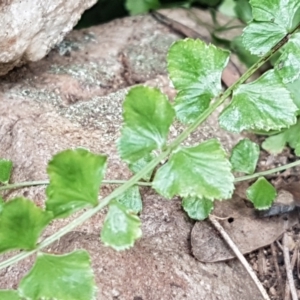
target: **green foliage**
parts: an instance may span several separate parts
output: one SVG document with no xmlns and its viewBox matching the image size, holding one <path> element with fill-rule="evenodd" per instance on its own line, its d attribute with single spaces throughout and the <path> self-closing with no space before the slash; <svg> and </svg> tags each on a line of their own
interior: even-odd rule
<svg viewBox="0 0 300 300">
<path fill-rule="evenodd" d="M 7 202 L 2 206 L 2 210 L 0 216 L 0 252 L 6 251 L 12 249 L 19 249 L 30 250 L 35 248 L 37 240 L 39 237 L 42 231 L 49 223 L 52 219 L 52 214 L 44 211 L 38 207 L 30 200 L 23 198 L 17 198 Z"/>
<path fill-rule="evenodd" d="M 183 208 L 187 213 L 189 217 L 195 220 L 199 220 L 200 221 L 206 219 L 213 209 L 213 201 L 205 198 L 191 197 L 187 197 L 182 199 L 182 206 Z"/>
<path fill-rule="evenodd" d="M 143 169 L 147 164 L 151 162 L 154 158 L 155 157 L 153 153 L 147 153 L 149 154 L 145 154 L 145 156 L 138 160 L 132 163 L 129 163 L 128 166 L 130 170 L 134 173 L 137 173 Z M 152 171 L 152 169 L 149 173 L 144 176 L 143 177 L 142 179 L 146 181 L 148 181 L 151 179 Z"/>
<path fill-rule="evenodd" d="M 285 36 L 294 31 L 300 22 L 300 2 L 297 0 L 278 0 L 274 1 L 264 0 L 266 1 L 258 0 L 251 0 L 250 3 L 252 7 L 253 20 L 244 30 L 243 38 L 245 46 L 254 54 L 261 56 L 268 52 L 271 48 L 285 37 Z"/>
<path fill-rule="evenodd" d="M 214 7 L 218 5 L 221 1 L 222 0 L 166 0 L 160 0 L 162 1 L 156 0 L 126 0 L 125 5 L 126 8 L 132 16 L 133 15 L 147 13 L 148 11 L 157 9 L 161 7 L 184 7 L 188 8 L 192 6 L 193 5 L 198 5 L 206 7 L 207 6 Z"/>
<path fill-rule="evenodd" d="M 19 287 L 19 294 L 26 299 L 43 299 L 48 300 L 52 299 L 67 300 L 91 300 L 95 299 L 96 286 L 95 285 L 93 272 L 90 265 L 90 259 L 88 253 L 82 250 L 78 250 L 71 253 L 63 255 L 55 255 L 43 253 L 39 253 L 36 262 L 31 270 L 22 280 Z"/>
<path fill-rule="evenodd" d="M 254 55 L 251 54 L 250 51 L 246 49 L 242 41 L 242 37 L 240 36 L 238 36 L 232 40 L 230 46 L 232 50 L 236 53 L 241 61 L 242 62 L 248 67 L 250 67 L 258 61 L 258 57 Z"/>
<path fill-rule="evenodd" d="M 206 198 L 211 200 L 216 199 L 227 199 L 231 197 L 234 188 L 233 183 L 234 178 L 231 172 L 231 166 L 226 157 L 226 153 L 217 140 L 212 139 L 193 147 L 186 147 L 178 148 L 170 157 L 167 163 L 158 169 L 153 182 L 153 188 L 160 194 L 169 199 L 177 195 L 184 197 L 191 197 Z"/>
<path fill-rule="evenodd" d="M 258 159 L 259 159 L 259 146 L 255 143 L 251 141 L 248 139 L 243 139 L 233 148 L 230 159 L 230 163 L 232 164 L 232 170 L 245 173 L 250 174 L 254 173 Z"/>
<path fill-rule="evenodd" d="M 157 89 L 142 86 L 138 86 L 131 89 L 127 95 L 123 105 L 123 112 L 124 124 L 121 132 L 122 134 L 118 144 L 118 150 L 121 157 L 126 162 L 131 164 L 149 156 L 152 151 L 157 149 L 161 150 L 165 145 L 171 123 L 172 124 L 174 116 L 174 110 L 169 101 L 168 98 Z"/>
<path fill-rule="evenodd" d="M 272 69 L 261 76 L 260 78 L 253 82 L 241 85 L 234 91 L 232 100 L 228 107 L 222 112 L 219 118 L 220 125 L 226 130 L 234 132 L 240 132 L 244 130 L 263 130 L 267 131 L 272 130 L 279 130 L 294 124 L 296 123 L 296 118 L 297 108 L 293 101 L 290 93 L 279 77 Z"/>
<path fill-rule="evenodd" d="M 21 298 L 19 296 L 17 291 L 11 290 L 0 290 L 0 299 L 3 300 L 21 300 Z"/>
<path fill-rule="evenodd" d="M 196 6 L 206 8 L 207 6 L 211 7 L 215 7 L 223 0 L 97 0 L 96 4 L 92 7 L 84 12 L 75 28 L 78 29 L 89 27 L 100 24 L 106 23 L 117 18 L 121 18 L 129 15 L 143 14 L 155 9 L 162 8 L 173 8 L 180 7 L 189 8 L 192 6 Z"/>
<path fill-rule="evenodd" d="M 128 210 L 136 214 L 140 213 L 142 210 L 142 201 L 138 186 L 134 186 L 130 188 L 125 192 L 125 193 L 117 197 L 116 200 L 124 206 Z"/>
<path fill-rule="evenodd" d="M 174 43 L 169 50 L 168 55 L 168 69 L 170 78 L 178 92 L 175 101 L 175 105 L 176 115 L 179 120 L 184 123 L 192 123 L 209 105 L 212 98 L 218 95 L 221 91 L 221 78 L 222 72 L 229 60 L 229 52 L 218 48 L 213 45 L 207 45 L 201 40 L 186 39 L 183 41 L 181 40 Z"/>
<path fill-rule="evenodd" d="M 11 175 L 12 165 L 13 167 L 12 161 L 4 159 L 0 159 L 0 183 L 4 183 L 4 184 L 8 183 L 9 180 Z"/>
<path fill-rule="evenodd" d="M 101 182 L 103 178 L 106 166 L 106 156 L 93 154 L 86 150 L 81 148 L 74 150 L 66 150 L 54 156 L 48 165 L 47 171 L 50 179 L 50 183 L 46 191 L 47 196 L 46 207 L 47 211 L 51 211 L 56 218 L 67 216 L 76 211 L 88 205 L 97 205 L 98 201 L 98 194 Z"/>
<path fill-rule="evenodd" d="M 248 0 L 224 0 L 220 6 L 219 9 L 220 12 L 231 17 L 236 17 L 243 21 L 245 23 L 249 23 L 252 19 L 252 9 L 250 5 Z"/>
<path fill-rule="evenodd" d="M 243 21 L 245 23 L 247 23 L 251 21 L 253 17 L 252 14 L 252 9 L 249 3 L 249 0 L 236 0 L 236 4 L 234 9 L 237 17 Z"/>
<path fill-rule="evenodd" d="M 134 15 L 144 13 L 149 11 L 150 10 L 159 8 L 160 6 L 161 5 L 159 0 L 137 0 L 139 1 L 133 0 L 127 0 L 125 6 L 126 4 L 126 9 L 131 13 L 129 14 Z"/>
<path fill-rule="evenodd" d="M 299 88 L 300 84 L 300 76 L 298 79 L 291 83 L 287 83 L 286 86 L 288 89 L 292 97 L 294 102 L 298 109 L 297 112 L 297 116 L 299 116 L 300 114 L 300 92 Z"/>
<path fill-rule="evenodd" d="M 236 17 L 235 9 L 236 3 L 234 0 L 224 0 L 220 6 L 219 7 L 219 11 L 223 14 L 232 17 Z"/>
<path fill-rule="evenodd" d="M 3 198 L 0 196 L 0 215 L 2 211 L 5 203 Z"/>
<path fill-rule="evenodd" d="M 276 190 L 264 177 L 259 177 L 256 182 L 249 187 L 246 192 L 247 198 L 253 203 L 255 208 L 261 210 L 263 210 L 269 208 L 273 202 L 276 196 L 277 195 Z"/>
<path fill-rule="evenodd" d="M 283 151 L 284 147 L 288 144 L 291 148 L 295 149 L 295 151 L 296 155 L 300 156 L 300 122 L 298 119 L 298 122 L 293 126 L 276 135 L 271 136 L 266 139 L 262 144 L 262 148 L 269 152 L 273 154 L 277 154 Z"/>
<path fill-rule="evenodd" d="M 109 210 L 104 223 L 103 228 L 101 232 L 101 239 L 104 244 L 113 248 L 118 251 L 128 249 L 134 245 L 135 240 L 139 239 L 142 235 L 142 232 L 140 228 L 141 224 L 140 220 L 137 216 L 132 214 L 125 206 L 116 201 L 112 201 L 109 205 Z"/>
<path fill-rule="evenodd" d="M 283 83 L 288 84 L 286 83 L 293 82 L 299 78 L 300 72 L 300 33 L 295 33 L 290 39 L 289 37 L 289 42 L 287 43 L 283 49 L 283 53 L 277 61 L 274 67 L 275 69 L 282 79 Z"/>
</svg>

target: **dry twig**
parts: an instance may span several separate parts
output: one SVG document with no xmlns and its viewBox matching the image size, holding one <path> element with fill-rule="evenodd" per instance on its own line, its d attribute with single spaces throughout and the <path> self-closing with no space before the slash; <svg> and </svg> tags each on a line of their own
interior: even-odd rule
<svg viewBox="0 0 300 300">
<path fill-rule="evenodd" d="M 266 258 L 264 254 L 262 247 L 260 250 L 259 248 L 258 255 L 258 271 L 260 279 L 264 278 L 266 273 L 267 273 Z"/>
<path fill-rule="evenodd" d="M 274 243 L 272 243 L 271 246 L 271 251 L 273 258 L 273 260 L 277 277 L 278 288 L 280 296 L 284 297 L 283 296 L 284 291 L 283 288 L 283 282 L 281 274 L 279 269 L 277 257 L 276 251 Z"/>
<path fill-rule="evenodd" d="M 298 300 L 297 292 L 295 286 L 293 278 L 292 269 L 290 258 L 289 251 L 287 244 L 287 233 L 284 233 L 283 236 L 283 252 L 286 270 L 289 287 L 292 297 L 293 300 Z"/>
<path fill-rule="evenodd" d="M 209 219 L 215 228 L 219 231 L 223 238 L 234 252 L 237 257 L 240 261 L 258 288 L 262 295 L 264 300 L 270 300 L 270 299 L 266 291 L 253 270 L 250 266 L 245 258 L 238 248 L 224 229 L 220 224 L 214 217 L 210 215 Z"/>
</svg>

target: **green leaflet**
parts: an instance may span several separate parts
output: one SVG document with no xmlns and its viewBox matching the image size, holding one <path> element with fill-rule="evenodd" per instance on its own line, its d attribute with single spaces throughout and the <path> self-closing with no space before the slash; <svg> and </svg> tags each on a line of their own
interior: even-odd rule
<svg viewBox="0 0 300 300">
<path fill-rule="evenodd" d="M 283 47 L 283 52 L 282 54 L 275 64 L 274 68 L 275 68 L 276 72 L 279 74 L 282 79 L 283 83 L 287 84 L 288 83 L 293 82 L 299 78 L 300 72 L 300 34 L 299 32 L 294 34 L 289 38 L 289 42 Z"/>
<path fill-rule="evenodd" d="M 147 154 L 145 156 L 138 160 L 132 163 L 128 164 L 129 169 L 135 174 L 139 172 L 141 170 L 150 162 L 155 158 L 155 155 L 151 153 Z M 143 177 L 143 180 L 148 181 L 151 179 L 152 173 L 154 171 L 151 171 Z"/>
<path fill-rule="evenodd" d="M 259 177 L 256 182 L 249 187 L 246 191 L 247 198 L 253 203 L 255 208 L 259 210 L 263 210 L 269 208 L 273 202 L 276 196 L 277 195 L 276 190 L 264 177 Z"/>
<path fill-rule="evenodd" d="M 272 69 L 262 75 L 260 78 L 255 81 L 248 84 L 241 84 L 233 93 L 233 98 L 231 102 L 223 111 L 219 117 L 220 126 L 229 131 L 236 132 L 240 132 L 244 130 L 263 130 L 267 131 L 272 130 L 278 130 L 287 127 L 296 123 L 296 118 L 297 108 L 289 91 L 282 82 L 279 76 Z"/>
<path fill-rule="evenodd" d="M 133 0 L 126 0 L 125 7 L 126 5 L 126 8 L 132 16 L 133 15 L 140 14 L 148 12 L 150 10 L 156 9 L 160 7 L 160 1 L 158 0 L 137 0 L 139 1 Z"/>
<path fill-rule="evenodd" d="M 62 255 L 55 255 L 43 253 L 39 253 L 36 262 L 31 270 L 22 280 L 19 287 L 19 294 L 27 299 L 39 299 L 50 300 L 54 299 L 61 300 L 92 300 L 96 299 L 95 295 L 96 289 L 93 272 L 90 262 L 89 254 L 83 250 L 78 250 L 71 253 Z"/>
<path fill-rule="evenodd" d="M 1 196 L 0 194 L 0 215 L 4 207 L 5 202 L 3 198 Z"/>
<path fill-rule="evenodd" d="M 253 64 L 257 62 L 258 58 L 257 56 L 251 54 L 244 46 L 242 42 L 242 37 L 240 36 L 236 36 L 231 42 L 230 48 L 237 54 L 239 58 L 247 67 L 251 67 Z"/>
<path fill-rule="evenodd" d="M 283 151 L 284 147 L 288 144 L 291 148 L 295 149 L 295 154 L 299 156 L 300 137 L 299 133 L 300 131 L 300 124 L 298 119 L 297 123 L 289 128 L 285 129 L 281 132 L 279 134 L 273 135 L 267 138 L 262 144 L 262 148 L 267 151 L 273 154 L 277 154 Z M 292 97 L 294 103 L 297 107 L 297 111 L 296 113 L 299 117 L 300 111 L 300 93 L 299 89 L 300 81 L 300 77 L 292 82 L 287 83 L 285 86 L 290 93 Z M 275 64 L 277 67 L 281 65 L 279 62 L 281 58 Z M 297 66 L 299 62 L 295 65 Z M 299 34 L 296 35 L 299 37 Z"/>
<path fill-rule="evenodd" d="M 300 142 L 300 134 L 299 136 L 300 128 L 300 123 L 298 118 L 297 123 L 289 128 L 284 130 L 278 134 L 268 137 L 262 144 L 262 148 L 270 153 L 275 154 L 281 153 L 286 145 L 288 144 L 291 148 L 295 149 L 295 155 L 300 156 L 299 150 Z M 297 114 L 299 117 L 300 111 L 300 93 L 299 89 L 300 81 L 300 77 L 295 81 L 286 85 L 286 86 L 290 92 L 296 105 L 298 109 Z"/>
<path fill-rule="evenodd" d="M 231 172 L 231 166 L 226 157 L 226 154 L 218 141 L 214 139 L 212 139 L 193 147 L 178 148 L 171 156 L 166 164 L 159 168 L 155 176 L 152 186 L 158 193 L 169 199 L 176 195 L 183 197 L 194 197 L 212 199 L 227 199 L 231 197 L 234 187 L 233 182 L 234 178 Z"/>
<path fill-rule="evenodd" d="M 262 148 L 270 153 L 274 154 L 278 154 L 282 152 L 288 141 L 289 134 L 288 133 L 289 129 L 287 129 L 280 133 L 279 134 L 268 137 L 262 144 Z"/>
<path fill-rule="evenodd" d="M 203 220 L 207 218 L 210 213 L 213 209 L 214 205 L 213 206 L 213 201 L 208 199 L 203 198 L 191 197 L 187 197 L 182 199 L 182 206 L 183 208 L 187 213 L 189 217 L 195 220 Z"/>
<path fill-rule="evenodd" d="M 139 187 L 135 185 L 126 190 L 123 194 L 116 198 L 116 200 L 129 210 L 129 211 L 135 213 L 133 214 L 137 214 L 141 212 L 142 210 L 142 201 L 139 189 Z"/>
<path fill-rule="evenodd" d="M 31 250 L 35 248 L 38 239 L 41 233 L 53 218 L 52 213 L 46 212 L 39 208 L 30 200 L 23 198 L 16 198 L 7 202 L 2 205 L 2 210 L 0 213 L 0 252 L 6 251 L 12 249 L 18 249 Z"/>
<path fill-rule="evenodd" d="M 231 17 L 236 17 L 236 15 L 235 8 L 236 4 L 234 0 L 224 0 L 218 8 L 218 9 L 221 13 Z"/>
<path fill-rule="evenodd" d="M 0 299 L 3 300 L 22 300 L 18 294 L 18 292 L 13 290 L 0 290 Z"/>
<path fill-rule="evenodd" d="M 10 178 L 11 174 L 12 167 L 13 165 L 11 160 L 1 159 L 0 160 L 0 183 L 4 183 L 4 184 L 8 183 Z"/>
<path fill-rule="evenodd" d="M 252 54 L 261 56 L 266 53 L 285 36 L 289 33 L 293 31 L 300 22 L 300 2 L 297 0 L 251 0 L 250 3 L 252 7 L 253 21 L 244 29 L 243 40 L 245 47 L 250 50 Z"/>
<path fill-rule="evenodd" d="M 247 23 L 252 20 L 252 10 L 248 0 L 224 0 L 220 6 L 219 7 L 219 11 L 226 15 L 230 16 L 231 17 L 236 17 L 240 19 L 245 23 Z"/>
<path fill-rule="evenodd" d="M 221 91 L 221 78 L 222 72 L 229 60 L 229 52 L 216 47 L 213 45 L 208 45 L 200 40 L 186 39 L 175 42 L 170 48 L 167 56 L 168 64 L 168 69 L 169 75 L 178 93 L 175 100 L 175 105 L 176 115 L 179 120 L 184 123 L 192 123 L 209 105 L 212 98 L 218 95 Z"/>
<path fill-rule="evenodd" d="M 299 117 L 300 113 L 300 88 L 299 90 L 300 82 L 300 76 L 296 81 L 286 84 L 287 89 L 290 91 L 292 97 L 294 102 L 298 109 L 297 114 Z"/>
<path fill-rule="evenodd" d="M 298 120 L 296 124 L 276 135 L 271 136 L 266 139 L 262 144 L 262 148 L 267 151 L 273 154 L 276 154 L 281 153 L 286 145 L 287 143 L 292 148 L 296 150 L 296 155 L 300 156 L 299 155 L 298 150 L 299 152 L 300 138 L 300 121 Z"/>
<path fill-rule="evenodd" d="M 295 152 L 296 156 L 300 156 L 300 143 L 298 143 L 295 148 Z"/>
<path fill-rule="evenodd" d="M 241 19 L 244 23 L 247 23 L 251 21 L 253 17 L 252 14 L 252 9 L 250 5 L 248 0 L 236 0 L 235 12 L 236 12 L 237 17 Z"/>
<path fill-rule="evenodd" d="M 118 251 L 124 250 L 128 249 L 134 245 L 134 242 L 142 236 L 142 232 L 140 228 L 141 224 L 139 217 L 129 212 L 129 210 L 123 205 L 117 201 L 112 201 L 109 205 L 109 210 L 105 219 L 103 227 L 101 233 L 101 239 L 103 243 L 107 246 L 109 246 Z"/>
<path fill-rule="evenodd" d="M 259 157 L 260 150 L 258 145 L 248 139 L 244 139 L 240 141 L 233 147 L 232 154 L 231 153 L 230 161 L 232 166 L 232 170 L 240 172 L 243 172 L 247 174 L 251 174 L 254 173 Z"/>
<path fill-rule="evenodd" d="M 94 206 L 98 204 L 98 194 L 101 182 L 105 173 L 106 163 L 106 156 L 94 154 L 83 148 L 79 148 L 74 150 L 66 150 L 59 153 L 54 156 L 48 165 L 47 171 L 50 179 L 50 183 L 46 190 L 47 197 L 46 206 L 47 211 L 53 212 L 54 217 L 58 218 L 67 216 L 76 211 L 88 205 L 92 205 Z"/>
<path fill-rule="evenodd" d="M 123 115 L 124 123 L 121 132 L 121 137 L 118 142 L 118 151 L 122 159 L 127 163 L 132 164 L 143 158 L 146 158 L 153 150 L 157 149 L 161 150 L 165 145 L 169 130 L 174 118 L 175 113 L 173 108 L 165 95 L 157 89 L 142 86 L 138 86 L 133 88 L 129 91 L 123 104 Z"/>
</svg>

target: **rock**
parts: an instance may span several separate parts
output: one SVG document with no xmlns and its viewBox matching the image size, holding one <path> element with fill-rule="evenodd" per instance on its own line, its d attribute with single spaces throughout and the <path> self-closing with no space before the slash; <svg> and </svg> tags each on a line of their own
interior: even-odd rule
<svg viewBox="0 0 300 300">
<path fill-rule="evenodd" d="M 75 0 L 6 0 L 0 2 L 0 75 L 4 75 L 15 66 L 19 66 L 27 62 L 40 60 L 49 52 L 51 48 L 62 40 L 66 34 L 70 31 L 80 18 L 82 13 L 96 2 L 96 0 L 89 0 L 85 1 Z"/>
</svg>

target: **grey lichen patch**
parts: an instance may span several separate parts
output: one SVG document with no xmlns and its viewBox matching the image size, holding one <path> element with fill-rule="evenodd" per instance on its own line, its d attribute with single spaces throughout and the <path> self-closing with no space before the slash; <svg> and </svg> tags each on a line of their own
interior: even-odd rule
<svg viewBox="0 0 300 300">
<path fill-rule="evenodd" d="M 94 33 L 90 31 L 87 32 L 85 32 L 80 36 L 80 40 L 77 35 L 76 38 L 70 34 L 61 42 L 57 45 L 56 44 L 55 48 L 61 56 L 70 56 L 71 52 L 73 51 L 77 51 L 84 50 L 86 46 L 86 44 L 93 42 L 98 42 Z"/>
<path fill-rule="evenodd" d="M 45 89 L 40 90 L 32 88 L 10 91 L 11 95 L 23 98 L 29 98 L 42 105 L 47 104 L 54 106 L 58 114 L 69 119 L 70 121 L 81 124 L 85 128 L 101 129 L 104 134 L 109 133 L 108 137 L 111 136 L 111 132 L 119 132 L 122 124 L 122 103 L 128 90 L 129 89 L 121 89 L 118 91 L 102 97 L 96 96 L 86 101 L 76 103 L 66 107 L 63 102 L 59 94 Z"/>
<path fill-rule="evenodd" d="M 13 89 L 12 91 L 8 91 L 7 94 L 8 94 L 24 98 L 29 98 L 41 104 L 50 104 L 56 107 L 61 106 L 63 102 L 59 94 L 58 94 L 53 91 L 49 91 L 48 89 L 38 89 L 30 87 L 29 87 L 25 89 Z"/>
<path fill-rule="evenodd" d="M 50 73 L 60 75 L 69 75 L 75 79 L 86 85 L 94 86 L 98 86 L 105 85 L 107 81 L 113 80 L 113 75 L 109 70 L 109 65 L 107 65 L 107 61 L 104 66 L 94 62 L 89 62 L 84 64 L 76 64 L 65 66 L 67 65 L 59 65 L 55 64 L 51 66 Z"/>
<path fill-rule="evenodd" d="M 69 56 L 72 51 L 76 51 L 80 50 L 80 46 L 78 42 L 73 41 L 69 40 L 64 40 L 55 47 L 60 55 L 63 56 Z"/>
<path fill-rule="evenodd" d="M 97 42 L 97 38 L 94 32 L 90 31 L 85 31 L 83 35 L 83 39 L 84 43 Z"/>
<path fill-rule="evenodd" d="M 142 82 L 150 79 L 155 77 L 159 74 L 166 74 L 166 54 L 170 45 L 179 38 L 174 35 L 164 35 L 161 33 L 154 34 L 147 36 L 141 41 L 136 41 L 130 44 L 125 48 L 123 52 L 127 59 L 127 67 L 131 69 L 132 81 L 137 82 Z"/>
<path fill-rule="evenodd" d="M 95 97 L 91 99 L 87 102 L 80 102 L 63 109 L 59 111 L 60 114 L 66 117 L 71 121 L 80 123 L 82 126 L 90 128 L 100 129 L 104 133 L 119 132 L 122 124 L 121 122 L 122 118 L 122 103 L 128 90 L 129 89 L 122 89 L 114 93 L 112 93 L 106 96 L 102 97 Z"/>
</svg>

